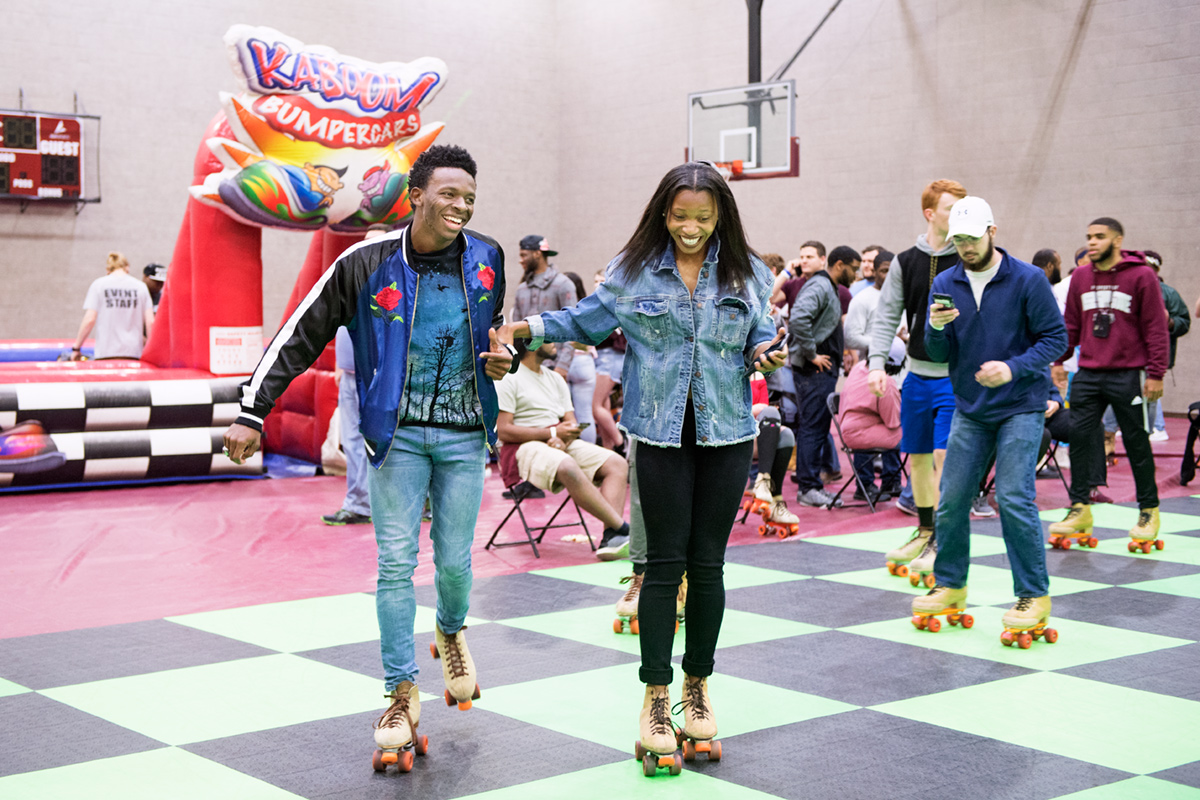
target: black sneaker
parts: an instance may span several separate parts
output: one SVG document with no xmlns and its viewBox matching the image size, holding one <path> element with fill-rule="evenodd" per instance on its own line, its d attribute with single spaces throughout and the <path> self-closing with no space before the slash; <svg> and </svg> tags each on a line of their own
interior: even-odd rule
<svg viewBox="0 0 1200 800">
<path fill-rule="evenodd" d="M 853 496 L 853 500 L 864 501 L 869 497 L 872 503 L 879 502 L 881 494 L 879 489 L 871 485 L 867 487 L 867 492 L 865 495 L 861 487 L 856 489 Z"/>
<path fill-rule="evenodd" d="M 363 515 L 352 512 L 345 509 L 340 509 L 332 515 L 323 515 L 322 520 L 325 524 L 337 526 L 351 524 L 362 524 L 371 523 L 371 517 L 367 515 Z"/>
<path fill-rule="evenodd" d="M 522 481 L 501 494 L 506 499 L 516 499 L 520 500 L 531 499 L 540 499 L 545 497 L 545 492 L 528 481 Z"/>
</svg>

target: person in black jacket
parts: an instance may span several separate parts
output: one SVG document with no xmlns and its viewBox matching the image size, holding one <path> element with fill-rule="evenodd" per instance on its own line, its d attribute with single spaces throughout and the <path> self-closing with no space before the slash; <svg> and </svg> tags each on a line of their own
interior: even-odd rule
<svg viewBox="0 0 1200 800">
<path fill-rule="evenodd" d="M 224 436 L 227 455 L 237 463 L 258 450 L 263 419 L 292 380 L 313 362 L 343 324 L 353 343 L 363 439 L 373 467 L 367 476 L 380 565 L 376 598 L 388 707 L 376 724 L 375 743 L 385 753 L 414 748 L 423 753 L 425 738 L 415 735 L 420 714 L 413 628 L 416 608 L 413 585 L 423 504 L 428 491 L 435 510 L 430 534 L 436 563 L 437 613 L 435 635 L 448 697 L 466 709 L 479 692 L 473 663 L 462 633 L 472 581 L 470 550 L 482 496 L 486 448 L 494 445 L 498 405 L 493 381 L 503 378 L 512 364 L 511 351 L 499 345 L 494 328 L 503 324 L 504 252 L 493 239 L 464 229 L 474 212 L 476 163 L 463 148 L 435 145 L 418 157 L 408 175 L 413 218 L 410 227 L 350 247 L 324 274 L 279 331 L 242 392 L 242 412 Z M 377 769 L 386 756 L 376 753 Z"/>
</svg>

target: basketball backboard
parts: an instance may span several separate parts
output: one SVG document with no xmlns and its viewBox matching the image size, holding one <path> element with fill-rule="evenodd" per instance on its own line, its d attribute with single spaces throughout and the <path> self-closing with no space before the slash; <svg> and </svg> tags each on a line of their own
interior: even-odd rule
<svg viewBox="0 0 1200 800">
<path fill-rule="evenodd" d="M 731 180 L 795 176 L 799 175 L 799 147 L 795 132 L 795 80 L 787 80 L 690 93 L 688 97 L 688 140 L 686 154 L 687 160 L 707 160 L 718 164 Z"/>
</svg>

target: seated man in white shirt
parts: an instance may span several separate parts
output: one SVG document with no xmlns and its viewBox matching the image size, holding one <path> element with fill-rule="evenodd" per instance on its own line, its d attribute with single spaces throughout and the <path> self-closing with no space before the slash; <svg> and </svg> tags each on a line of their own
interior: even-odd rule
<svg viewBox="0 0 1200 800">
<path fill-rule="evenodd" d="M 516 459 L 520 477 L 545 491 L 556 493 L 564 488 L 580 507 L 598 519 L 605 527 L 597 557 L 604 561 L 617 559 L 628 541 L 629 527 L 623 518 L 629 465 L 619 454 L 580 439 L 567 381 L 552 369 L 543 368 L 543 362 L 556 358 L 557 346 L 548 342 L 533 351 L 525 350 L 518 339 L 519 369 L 496 384 L 499 406 L 497 433 L 505 447 L 518 445 Z"/>
</svg>

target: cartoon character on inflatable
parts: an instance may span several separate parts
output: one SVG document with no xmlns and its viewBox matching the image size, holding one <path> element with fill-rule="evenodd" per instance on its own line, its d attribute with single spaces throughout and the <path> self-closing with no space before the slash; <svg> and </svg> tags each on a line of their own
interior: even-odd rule
<svg viewBox="0 0 1200 800">
<path fill-rule="evenodd" d="M 341 54 L 326 46 L 308 45 L 271 28 L 234 25 L 223 37 L 241 92 L 220 95 L 222 109 L 207 128 L 195 162 L 191 195 L 172 259 L 171 274 L 143 360 L 161 367 L 188 367 L 226 375 L 250 374 L 263 350 L 261 227 L 313 231 L 309 253 L 293 288 L 285 319 L 329 265 L 372 225 L 400 226 L 411 218 L 407 174 L 417 156 L 431 145 L 445 125 L 422 120 L 422 112 L 446 81 L 446 64 L 429 56 L 406 63 L 374 63 Z"/>
</svg>

